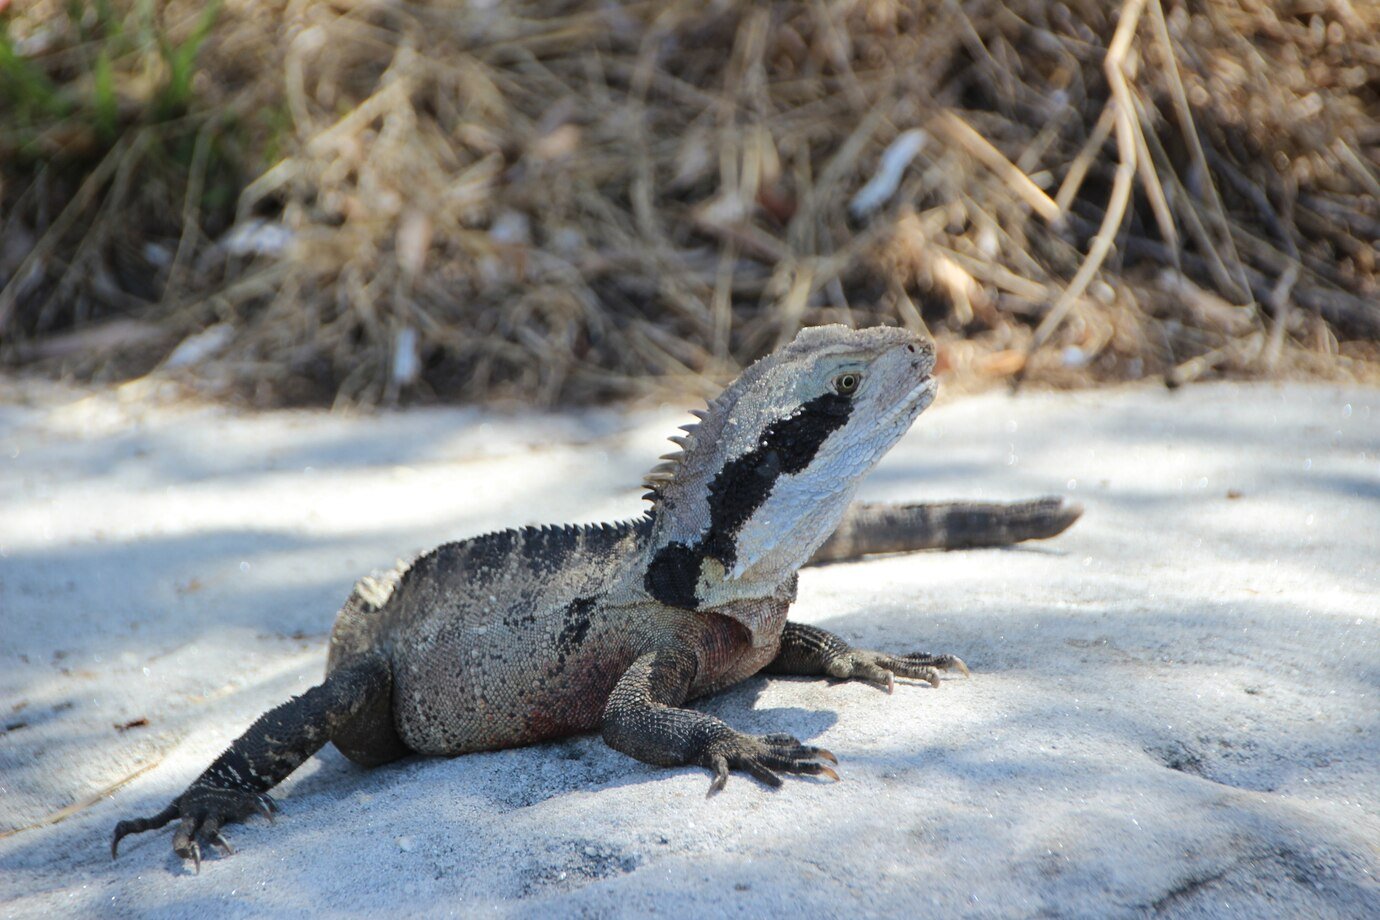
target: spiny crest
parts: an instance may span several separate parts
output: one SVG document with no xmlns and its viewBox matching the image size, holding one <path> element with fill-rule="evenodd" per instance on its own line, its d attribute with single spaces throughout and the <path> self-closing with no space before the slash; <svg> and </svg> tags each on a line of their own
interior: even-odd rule
<svg viewBox="0 0 1380 920">
<path fill-rule="evenodd" d="M 737 379 L 711 400 L 703 410 L 690 410 L 696 421 L 679 426 L 684 435 L 676 435 L 669 438 L 679 449 L 660 456 L 661 461 L 644 476 L 643 486 L 649 490 L 641 497 L 652 503 L 652 512 L 657 509 L 684 470 L 686 458 L 692 456 L 699 445 L 711 445 L 718 439 L 739 396 L 773 359 L 773 354 L 755 362 L 742 372 Z"/>
<path fill-rule="evenodd" d="M 351 597 L 347 600 L 347 604 L 354 603 L 359 605 L 361 612 L 370 613 L 379 611 L 387 604 L 411 563 L 399 558 L 392 569 L 385 572 L 375 572 L 358 580 L 353 588 Z"/>
<path fill-rule="evenodd" d="M 696 421 L 680 426 L 679 430 L 686 434 L 670 436 L 669 440 L 677 446 L 677 450 L 664 454 L 659 458 L 662 462 L 653 467 L 644 477 L 642 485 L 649 490 L 642 498 L 655 504 L 660 500 L 664 487 L 674 480 L 687 451 L 691 449 L 696 442 L 695 435 L 701 423 L 711 410 L 691 410 L 691 414 L 696 417 Z"/>
</svg>

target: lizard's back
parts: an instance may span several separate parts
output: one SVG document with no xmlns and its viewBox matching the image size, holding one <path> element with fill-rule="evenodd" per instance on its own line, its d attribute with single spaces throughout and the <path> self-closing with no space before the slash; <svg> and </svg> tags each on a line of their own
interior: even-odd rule
<svg viewBox="0 0 1380 920">
<path fill-rule="evenodd" d="M 328 672 L 357 654 L 374 649 L 388 657 L 392 674 L 392 722 L 404 745 L 418 753 L 453 754 L 520 745 L 596 728 L 612 685 L 636 655 L 630 639 L 638 633 L 624 620 L 615 627 L 603 613 L 602 601 L 636 552 L 647 531 L 646 519 L 614 525 L 529 528 L 497 532 L 443 546 L 423 556 L 401 573 L 390 593 L 386 585 L 358 587 L 335 621 Z"/>
</svg>

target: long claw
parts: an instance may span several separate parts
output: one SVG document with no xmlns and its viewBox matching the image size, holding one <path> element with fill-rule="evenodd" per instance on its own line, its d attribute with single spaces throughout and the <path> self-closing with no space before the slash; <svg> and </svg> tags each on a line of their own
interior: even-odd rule
<svg viewBox="0 0 1380 920">
<path fill-rule="evenodd" d="M 711 783 L 706 798 L 710 797 L 718 793 L 725 787 L 729 774 L 729 768 L 726 758 L 719 757 L 714 760 L 715 777 Z"/>
<path fill-rule="evenodd" d="M 224 838 L 219 831 L 208 835 L 207 839 L 213 844 L 220 849 L 223 854 L 227 856 L 234 854 L 234 849 Z"/>
<path fill-rule="evenodd" d="M 839 763 L 838 758 L 831 752 L 825 749 L 819 748 L 815 748 L 812 756 L 825 760 L 835 765 Z"/>
<path fill-rule="evenodd" d="M 839 774 L 829 766 L 811 761 L 798 761 L 781 766 L 782 771 L 804 776 L 823 776 L 828 777 L 835 781 L 839 781 Z"/>
<path fill-rule="evenodd" d="M 951 656 L 950 666 L 958 670 L 966 678 L 970 678 L 971 675 L 968 667 L 962 660 L 956 656 Z"/>
<path fill-rule="evenodd" d="M 187 815 L 182 821 L 174 835 L 172 847 L 173 851 L 184 860 L 189 858 L 193 860 L 197 874 L 199 874 L 201 858 L 200 847 L 196 837 L 201 830 L 203 822 L 201 818 L 197 816 Z"/>
</svg>

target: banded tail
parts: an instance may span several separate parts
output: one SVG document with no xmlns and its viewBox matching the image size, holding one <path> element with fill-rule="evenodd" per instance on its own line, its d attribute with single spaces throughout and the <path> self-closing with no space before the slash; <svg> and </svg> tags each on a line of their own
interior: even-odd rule
<svg viewBox="0 0 1380 920">
<path fill-rule="evenodd" d="M 1004 546 L 1029 540 L 1050 538 L 1066 530 L 1082 515 L 1082 506 L 1059 497 L 1044 497 L 1016 503 L 991 503 L 959 502 L 914 504 L 854 503 L 834 533 L 812 556 L 807 565 L 816 565 L 853 559 L 870 554 L 914 551 L 929 549 L 954 549 Z"/>
</svg>

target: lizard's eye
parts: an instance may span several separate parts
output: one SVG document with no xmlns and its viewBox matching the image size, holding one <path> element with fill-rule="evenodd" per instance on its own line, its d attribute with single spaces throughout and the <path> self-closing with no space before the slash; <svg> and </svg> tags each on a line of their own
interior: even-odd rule
<svg viewBox="0 0 1380 920">
<path fill-rule="evenodd" d="M 835 377 L 833 383 L 835 391 L 840 395 L 849 396 L 856 392 L 861 382 L 861 375 L 855 372 L 845 372 Z"/>
</svg>

